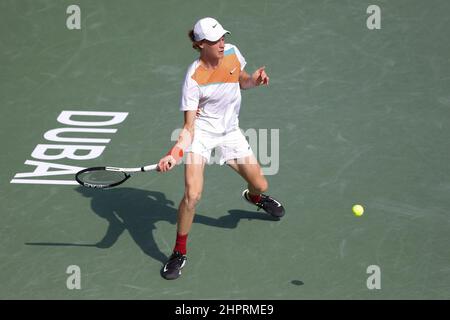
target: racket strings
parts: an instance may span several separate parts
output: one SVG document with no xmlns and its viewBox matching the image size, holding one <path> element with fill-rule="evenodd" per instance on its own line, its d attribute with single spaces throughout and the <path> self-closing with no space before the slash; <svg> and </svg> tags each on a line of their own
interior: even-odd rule
<svg viewBox="0 0 450 320">
<path fill-rule="evenodd" d="M 127 175 L 125 173 L 117 171 L 97 170 L 92 171 L 87 171 L 82 173 L 78 175 L 78 179 L 84 183 L 95 185 L 110 185 L 118 183 L 127 179 Z"/>
</svg>

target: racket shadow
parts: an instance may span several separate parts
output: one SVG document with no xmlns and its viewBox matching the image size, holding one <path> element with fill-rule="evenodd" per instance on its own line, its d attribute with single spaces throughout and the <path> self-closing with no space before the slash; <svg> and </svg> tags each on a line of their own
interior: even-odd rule
<svg viewBox="0 0 450 320">
<path fill-rule="evenodd" d="M 143 252 L 152 258 L 162 263 L 166 263 L 167 257 L 159 248 L 155 239 L 155 232 L 158 222 L 165 221 L 175 225 L 177 220 L 177 209 L 178 205 L 166 197 L 163 193 L 156 191 L 143 190 L 134 188 L 115 188 L 107 190 L 90 189 L 81 186 L 74 189 L 83 196 L 90 199 L 92 212 L 109 223 L 103 238 L 94 244 L 72 243 L 29 242 L 25 245 L 46 246 L 59 246 L 92 247 L 104 249 L 112 247 L 126 230 Z M 236 228 L 240 220 L 247 219 L 274 220 L 267 215 L 257 212 L 237 210 L 229 210 L 227 215 L 216 218 L 195 214 L 194 223 L 221 228 Z"/>
</svg>

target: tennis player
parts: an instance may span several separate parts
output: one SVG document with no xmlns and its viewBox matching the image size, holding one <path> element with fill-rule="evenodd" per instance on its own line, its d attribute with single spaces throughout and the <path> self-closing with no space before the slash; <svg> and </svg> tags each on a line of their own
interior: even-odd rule
<svg viewBox="0 0 450 320">
<path fill-rule="evenodd" d="M 183 85 L 180 110 L 184 112 L 184 125 L 177 142 L 168 153 L 159 162 L 160 171 L 165 172 L 172 169 L 186 153 L 185 166 L 185 193 L 178 210 L 176 243 L 172 255 L 161 271 L 162 276 L 166 279 L 177 279 L 181 274 L 181 270 L 186 264 L 186 246 L 188 234 L 192 225 L 196 206 L 202 194 L 205 164 L 211 162 L 211 153 L 214 148 L 220 153 L 220 165 L 226 164 L 236 171 L 247 182 L 248 188 L 243 191 L 242 196 L 248 202 L 278 219 L 286 213 L 280 202 L 263 193 L 268 189 L 268 183 L 262 172 L 261 168 L 246 139 L 240 130 L 238 117 L 241 103 L 241 90 L 269 84 L 269 78 L 263 66 L 250 75 L 244 69 L 247 62 L 235 45 L 225 43 L 225 35 L 230 33 L 214 18 L 207 17 L 199 20 L 189 34 L 194 49 L 198 50 L 201 56 L 189 66 Z"/>
</svg>

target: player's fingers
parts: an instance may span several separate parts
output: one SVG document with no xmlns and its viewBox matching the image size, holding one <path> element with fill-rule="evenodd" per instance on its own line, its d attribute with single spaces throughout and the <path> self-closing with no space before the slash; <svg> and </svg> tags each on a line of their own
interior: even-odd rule
<svg viewBox="0 0 450 320">
<path fill-rule="evenodd" d="M 162 160 L 159 166 L 160 167 L 160 171 L 163 172 L 167 172 L 169 169 L 169 163 L 167 159 L 163 159 L 165 160 Z"/>
<path fill-rule="evenodd" d="M 264 82 L 267 77 L 267 74 L 264 72 L 262 72 L 260 76 L 261 80 Z"/>
<path fill-rule="evenodd" d="M 171 170 L 177 163 L 176 159 L 174 157 L 170 156 L 169 157 L 167 161 L 167 170 Z"/>
<path fill-rule="evenodd" d="M 171 168 L 171 164 L 168 160 L 165 165 L 165 171 L 169 171 Z"/>
<path fill-rule="evenodd" d="M 254 77 L 260 77 L 262 73 L 263 71 L 264 73 L 265 66 L 258 68 L 253 74 Z"/>
<path fill-rule="evenodd" d="M 160 160 L 158 164 L 158 167 L 160 172 L 164 172 L 164 164 L 163 160 Z"/>
<path fill-rule="evenodd" d="M 263 77 L 265 74 L 265 70 L 264 72 L 265 67 L 262 67 L 258 69 L 257 72 L 259 77 Z"/>
<path fill-rule="evenodd" d="M 258 85 L 266 85 L 268 82 L 268 77 L 260 77 L 258 80 Z"/>
<path fill-rule="evenodd" d="M 258 85 L 263 84 L 268 84 L 268 77 L 265 71 L 265 66 L 261 67 L 256 71 L 260 74 L 259 75 L 257 81 Z"/>
</svg>

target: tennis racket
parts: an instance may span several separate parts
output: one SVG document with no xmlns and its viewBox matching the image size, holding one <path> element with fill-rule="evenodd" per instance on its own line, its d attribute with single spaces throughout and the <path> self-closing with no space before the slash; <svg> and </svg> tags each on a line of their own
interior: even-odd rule
<svg viewBox="0 0 450 320">
<path fill-rule="evenodd" d="M 119 185 L 123 183 L 130 178 L 132 174 L 139 172 L 146 172 L 150 171 L 159 170 L 157 163 L 152 165 L 145 166 L 138 168 L 129 168 L 107 167 L 93 167 L 84 169 L 76 173 L 75 178 L 78 183 L 83 186 L 91 188 L 95 188 L 104 189 L 114 187 Z"/>
</svg>

